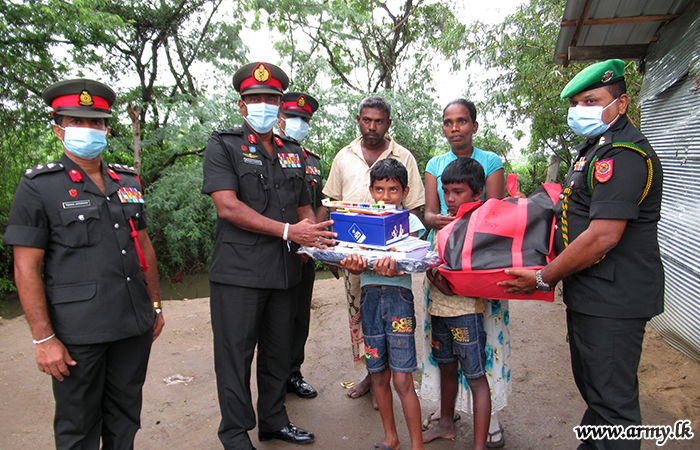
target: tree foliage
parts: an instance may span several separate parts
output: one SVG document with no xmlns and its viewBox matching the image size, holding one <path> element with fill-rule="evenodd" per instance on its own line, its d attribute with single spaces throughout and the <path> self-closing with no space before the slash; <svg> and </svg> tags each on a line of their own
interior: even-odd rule
<svg viewBox="0 0 700 450">
<path fill-rule="evenodd" d="M 499 75 L 484 80 L 484 91 L 488 93 L 485 104 L 491 112 L 504 115 L 510 129 L 519 134 L 529 134 L 529 141 L 524 152 L 527 162 L 518 164 L 520 179 L 527 189 L 535 188 L 544 180 L 549 161 L 549 155 L 557 155 L 565 165 L 559 172 L 561 181 L 574 156 L 572 152 L 581 139 L 574 134 L 566 124 L 568 102 L 558 97 L 564 87 L 585 65 L 573 64 L 566 68 L 553 63 L 553 54 L 566 0 L 531 0 L 529 4 L 523 5 L 500 24 L 490 25 L 477 22 L 471 26 L 469 37 L 468 60 L 496 70 Z M 638 93 L 641 76 L 635 72 L 634 64 L 628 63 L 626 70 L 630 95 L 633 101 Z M 639 112 L 635 109 L 630 111 L 630 116 L 638 122 Z"/>
</svg>

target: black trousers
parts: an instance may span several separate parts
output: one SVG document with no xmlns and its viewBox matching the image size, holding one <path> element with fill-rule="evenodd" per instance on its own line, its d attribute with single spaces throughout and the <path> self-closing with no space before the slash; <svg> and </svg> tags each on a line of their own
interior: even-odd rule
<svg viewBox="0 0 700 450">
<path fill-rule="evenodd" d="M 133 450 L 134 437 L 140 426 L 140 416 L 142 404 L 142 389 L 146 375 L 153 334 L 151 330 L 143 335 L 103 344 L 79 345 L 64 344 L 70 355 L 77 364 L 69 367 L 70 375 L 59 381 L 52 377 L 56 406 L 54 422 L 55 440 L 57 450 L 96 450 L 100 448 L 100 438 L 103 450 Z"/>
<path fill-rule="evenodd" d="M 294 325 L 292 343 L 291 374 L 300 373 L 301 367 L 304 361 L 304 349 L 308 337 L 310 324 L 310 315 L 311 303 L 316 272 L 314 260 L 310 259 L 302 265 L 302 280 L 298 287 L 297 304 L 297 311 L 294 317 Z"/>
<path fill-rule="evenodd" d="M 214 346 L 214 354 L 218 396 L 222 418 L 218 433 L 225 450 L 248 450 L 253 448 L 247 432 L 256 426 L 255 414 L 252 403 L 250 383 L 252 358 L 257 343 L 258 427 L 259 432 L 277 431 L 287 425 L 289 421 L 284 403 L 286 395 L 286 382 L 289 376 L 292 327 L 292 318 L 296 312 L 297 287 L 285 290 L 248 288 L 210 282 L 211 294 L 210 300 Z"/>
<path fill-rule="evenodd" d="M 647 319 L 628 319 L 596 317 L 567 310 L 567 322 L 573 374 L 578 389 L 587 406 L 580 425 L 620 425 L 624 427 L 632 425 L 641 425 L 638 380 L 637 374 Z M 581 445 L 579 449 L 611 449 L 638 450 L 641 446 L 641 440 L 605 440 L 589 440 Z"/>
</svg>

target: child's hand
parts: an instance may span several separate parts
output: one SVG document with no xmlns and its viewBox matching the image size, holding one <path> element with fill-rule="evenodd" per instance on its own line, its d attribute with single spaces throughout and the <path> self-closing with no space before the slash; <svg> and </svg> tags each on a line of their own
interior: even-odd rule
<svg viewBox="0 0 700 450">
<path fill-rule="evenodd" d="M 451 289 L 447 281 L 439 272 L 437 268 L 427 270 L 426 274 L 431 283 L 441 292 L 446 295 L 455 295 Z"/>
<path fill-rule="evenodd" d="M 386 256 L 374 263 L 374 269 L 377 274 L 382 276 L 389 277 L 393 277 L 397 276 L 404 275 L 404 272 L 399 272 L 395 270 L 396 265 L 396 261 L 389 256 Z"/>
<path fill-rule="evenodd" d="M 447 225 L 455 219 L 455 217 L 454 216 L 438 214 L 435 219 L 435 228 L 439 230 L 440 229 L 441 229 Z"/>
<path fill-rule="evenodd" d="M 367 263 L 364 258 L 357 254 L 349 254 L 346 258 L 340 261 L 341 268 L 342 267 L 355 275 L 359 275 L 363 273 L 367 267 Z"/>
</svg>

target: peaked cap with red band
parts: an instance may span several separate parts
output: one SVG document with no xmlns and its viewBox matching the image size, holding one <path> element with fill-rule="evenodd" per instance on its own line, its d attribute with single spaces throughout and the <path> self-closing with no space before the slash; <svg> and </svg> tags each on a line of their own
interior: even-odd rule
<svg viewBox="0 0 700 450">
<path fill-rule="evenodd" d="M 85 79 L 75 79 L 58 82 L 46 88 L 41 95 L 44 100 L 53 110 L 52 115 L 61 115 L 85 118 L 112 118 L 111 107 L 116 100 L 116 94 L 109 86 L 93 80 Z"/>
<path fill-rule="evenodd" d="M 289 79 L 285 72 L 280 68 L 272 64 L 264 62 L 257 62 L 248 64 L 237 71 L 233 78 L 233 85 L 236 91 L 241 95 L 264 94 L 283 95 L 289 84 Z"/>
<path fill-rule="evenodd" d="M 308 94 L 297 92 L 288 92 L 283 97 L 282 112 L 288 115 L 309 118 L 311 118 L 314 112 L 318 109 L 319 105 L 318 101 Z"/>
</svg>

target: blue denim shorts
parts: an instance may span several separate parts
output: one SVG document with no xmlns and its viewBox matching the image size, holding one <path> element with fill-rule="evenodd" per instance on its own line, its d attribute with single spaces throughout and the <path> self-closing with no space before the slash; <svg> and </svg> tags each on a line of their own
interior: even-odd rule
<svg viewBox="0 0 700 450">
<path fill-rule="evenodd" d="M 485 368 L 486 358 L 485 354 L 486 336 L 483 326 L 483 314 L 467 314 L 462 316 L 452 317 L 431 317 L 432 334 L 431 343 L 433 357 L 437 363 L 450 363 L 459 361 L 462 372 L 467 379 L 475 379 L 485 375 Z"/>
<path fill-rule="evenodd" d="M 382 372 L 388 365 L 393 372 L 412 372 L 417 370 L 417 365 L 414 329 L 416 324 L 412 291 L 403 287 L 371 285 L 362 287 L 360 312 L 362 322 L 367 370 L 372 373 Z"/>
</svg>

